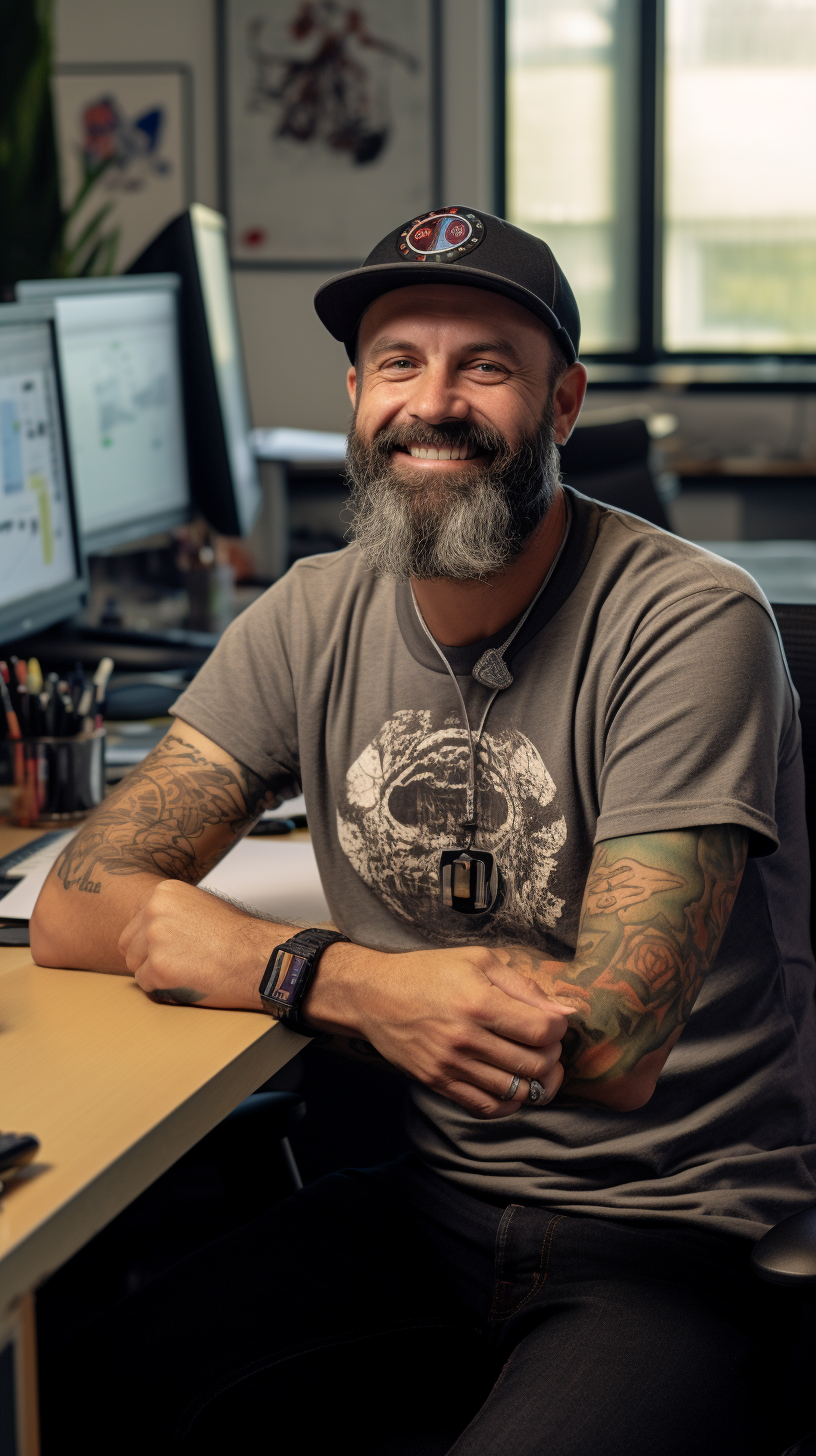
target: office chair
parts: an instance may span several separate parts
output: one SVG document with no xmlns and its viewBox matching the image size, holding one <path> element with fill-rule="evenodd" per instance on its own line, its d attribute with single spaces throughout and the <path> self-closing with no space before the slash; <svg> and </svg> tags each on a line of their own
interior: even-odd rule
<svg viewBox="0 0 816 1456">
<path fill-rule="evenodd" d="M 650 437 L 645 423 L 640 417 L 618 422 L 578 425 L 565 445 L 560 447 L 562 475 L 565 481 L 586 495 L 614 507 L 636 514 L 664 530 L 672 530 L 664 506 L 657 492 L 649 463 Z"/>
<path fill-rule="evenodd" d="M 811 853 L 816 845 L 816 605 L 781 604 L 773 606 L 793 681 L 800 698 L 800 716 L 806 788 L 806 820 Z M 761 1279 L 800 1290 L 807 1299 L 816 1289 L 816 1209 L 815 1205 L 787 1218 L 768 1232 L 755 1246 L 751 1258 L 752 1269 Z M 803 1300 L 799 1334 L 788 1388 L 813 1389 L 813 1341 L 816 1328 L 816 1311 Z M 816 1456 L 816 1425 L 813 1431 L 787 1450 L 783 1456 Z M 811 941 L 816 948 L 816 894 L 811 890 Z"/>
<path fill-rule="evenodd" d="M 236 1222 L 244 1223 L 262 1214 L 278 1199 L 300 1189 L 303 1183 L 288 1137 L 306 1116 L 306 1103 L 297 1092 L 261 1088 L 242 1102 L 185 1156 L 189 1164 L 212 1163 L 217 1168 Z"/>
</svg>

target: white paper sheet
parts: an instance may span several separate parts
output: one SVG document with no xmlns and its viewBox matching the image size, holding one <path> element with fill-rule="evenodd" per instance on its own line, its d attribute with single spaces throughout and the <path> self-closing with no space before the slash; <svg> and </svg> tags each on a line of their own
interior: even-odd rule
<svg viewBox="0 0 816 1456">
<path fill-rule="evenodd" d="M 42 864 L 24 878 L 6 895 L 0 898 L 0 920 L 11 919 L 30 919 L 37 898 L 51 868 L 51 863 Z"/>
<path fill-rule="evenodd" d="M 330 920 L 330 914 L 323 891 L 311 842 L 282 839 L 243 839 L 201 883 L 203 887 L 217 890 L 254 909 L 277 916 L 284 920 L 307 921 L 311 924 Z"/>
<path fill-rule="evenodd" d="M 268 819 L 281 819 L 292 818 L 296 816 L 306 815 L 305 797 L 301 795 L 296 798 L 284 801 L 275 809 L 265 811 L 261 818 Z"/>
</svg>

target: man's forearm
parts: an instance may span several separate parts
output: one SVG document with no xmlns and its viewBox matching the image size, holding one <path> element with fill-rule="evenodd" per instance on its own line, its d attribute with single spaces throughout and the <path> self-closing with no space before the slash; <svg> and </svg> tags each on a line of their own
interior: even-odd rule
<svg viewBox="0 0 816 1456">
<path fill-rule="evenodd" d="M 119 935 L 159 883 L 169 879 L 196 885 L 256 819 L 268 800 L 266 785 L 253 773 L 185 724 L 179 724 L 115 789 L 81 827 L 57 861 L 41 895 L 31 922 L 32 952 L 40 964 L 123 972 L 127 969 L 118 947 Z"/>
<path fill-rule="evenodd" d="M 98 881 L 76 887 L 76 894 L 68 894 L 53 870 L 40 895 L 30 926 L 32 954 L 36 964 L 128 974 L 124 959 L 118 948 L 119 935 L 162 880 L 161 876 L 144 873 L 105 884 L 105 894 L 93 887 Z"/>
<path fill-rule="evenodd" d="M 637 1108 L 647 1100 L 671 1050 L 682 1032 L 705 977 L 714 962 L 739 887 L 747 852 L 747 832 L 728 825 L 634 837 L 597 845 L 584 896 L 576 954 L 572 961 L 556 962 L 526 947 L 508 947 L 499 952 L 507 963 L 531 978 L 550 996 L 573 1007 L 561 1055 L 566 1074 L 561 1093 L 624 1109 Z"/>
</svg>

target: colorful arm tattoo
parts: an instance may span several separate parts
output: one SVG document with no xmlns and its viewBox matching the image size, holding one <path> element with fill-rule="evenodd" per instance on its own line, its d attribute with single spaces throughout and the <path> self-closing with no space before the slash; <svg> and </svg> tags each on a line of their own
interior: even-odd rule
<svg viewBox="0 0 816 1456">
<path fill-rule="evenodd" d="M 585 890 L 575 958 L 572 962 L 555 963 L 524 947 L 501 952 L 509 964 L 529 975 L 552 996 L 576 1008 L 564 1041 L 565 1089 L 591 1096 L 591 1085 L 610 1082 L 632 1072 L 644 1056 L 664 1051 L 664 1058 L 684 1027 L 706 975 L 714 963 L 739 886 L 747 857 L 747 830 L 734 826 L 717 826 L 616 839 L 596 846 Z"/>
</svg>

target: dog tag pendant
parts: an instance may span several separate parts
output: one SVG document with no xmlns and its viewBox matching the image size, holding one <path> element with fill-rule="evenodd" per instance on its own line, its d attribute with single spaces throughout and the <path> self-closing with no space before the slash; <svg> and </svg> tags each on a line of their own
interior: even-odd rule
<svg viewBox="0 0 816 1456">
<path fill-rule="evenodd" d="M 441 852 L 439 866 L 439 881 L 443 904 L 464 914 L 482 914 L 492 909 L 498 894 L 498 869 L 493 855 L 486 851 L 454 848 Z"/>
</svg>

